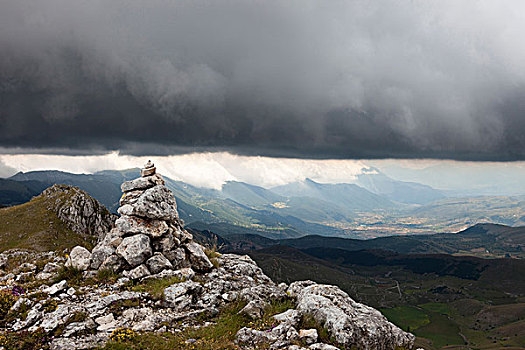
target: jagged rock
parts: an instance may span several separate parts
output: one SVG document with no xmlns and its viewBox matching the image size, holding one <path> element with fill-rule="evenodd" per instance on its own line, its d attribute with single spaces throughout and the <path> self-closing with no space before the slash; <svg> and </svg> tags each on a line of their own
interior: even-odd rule
<svg viewBox="0 0 525 350">
<path fill-rule="evenodd" d="M 411 348 L 415 339 L 413 335 L 405 332 L 391 323 L 378 311 L 370 307 L 356 302 L 338 287 L 329 285 L 320 285 L 309 281 L 293 282 L 288 289 L 288 293 L 297 298 L 297 310 L 303 314 L 309 315 L 326 328 L 330 335 L 336 342 L 349 349 L 353 346 L 363 349 L 393 349 L 397 347 Z"/>
<path fill-rule="evenodd" d="M 152 242 L 153 249 L 156 251 L 163 252 L 161 253 L 168 253 L 176 248 L 180 245 L 180 241 L 171 233 L 167 233 L 163 238 L 157 239 Z M 164 255 L 167 257 L 167 255 L 165 254 Z"/>
<path fill-rule="evenodd" d="M 189 280 L 184 282 L 174 284 L 164 289 L 164 303 L 168 306 L 176 308 L 181 309 L 189 305 L 192 301 L 192 295 L 196 293 L 202 289 L 202 286 L 198 283 Z"/>
<path fill-rule="evenodd" d="M 18 320 L 12 327 L 14 331 L 18 331 L 24 328 L 32 326 L 33 324 L 41 319 L 43 314 L 42 307 L 42 302 L 40 302 L 35 305 L 28 313 L 25 319 L 26 320 Z"/>
<path fill-rule="evenodd" d="M 301 319 L 301 314 L 296 310 L 294 309 L 290 309 L 280 314 L 274 315 L 273 318 L 278 321 L 280 322 L 287 323 L 294 327 L 298 325 Z"/>
<path fill-rule="evenodd" d="M 97 328 L 97 324 L 90 318 L 83 322 L 75 322 L 68 324 L 64 330 L 61 335 L 66 338 L 72 337 L 72 336 L 89 332 L 94 329 Z"/>
<path fill-rule="evenodd" d="M 115 248 L 111 246 L 107 245 L 106 245 L 101 242 L 100 244 L 99 244 L 93 248 L 91 256 L 90 267 L 92 269 L 99 269 L 103 262 L 113 254 L 115 253 Z"/>
<path fill-rule="evenodd" d="M 236 337 L 237 342 L 244 345 L 255 346 L 263 344 L 270 344 L 275 342 L 278 340 L 277 336 L 270 332 L 255 330 L 247 327 L 243 327 L 237 332 Z"/>
<path fill-rule="evenodd" d="M 145 190 L 153 187 L 159 185 L 164 185 L 165 183 L 161 176 L 157 174 L 146 177 L 142 177 L 122 183 L 121 189 L 124 193 L 136 190 Z"/>
<path fill-rule="evenodd" d="M 125 205 L 133 205 L 140 196 L 145 191 L 143 190 L 132 190 L 134 191 L 125 192 L 122 196 L 119 202 L 119 203 L 121 207 Z"/>
<path fill-rule="evenodd" d="M 65 280 L 63 280 L 59 282 L 45 289 L 44 288 L 44 292 L 50 295 L 54 295 L 66 289 L 67 287 L 67 281 Z"/>
<path fill-rule="evenodd" d="M 152 257 L 147 260 L 146 264 L 151 273 L 155 274 L 160 272 L 165 269 L 169 269 L 173 268 L 173 266 L 169 260 L 161 253 L 157 251 Z"/>
<path fill-rule="evenodd" d="M 176 203 L 172 193 L 163 185 L 158 185 L 148 189 L 131 205 L 128 204 L 118 209 L 120 214 L 125 215 L 140 216 L 138 217 L 170 221 L 175 221 L 178 219 L 178 215 L 176 207 Z"/>
<path fill-rule="evenodd" d="M 143 264 L 129 271 L 124 271 L 124 276 L 130 279 L 135 280 L 142 278 L 151 274 L 147 267 Z"/>
<path fill-rule="evenodd" d="M 167 232 L 169 228 L 166 222 L 161 220 L 150 220 L 131 216 L 123 215 L 115 222 L 117 229 L 125 235 L 144 234 L 148 235 L 152 238 L 157 238 L 163 236 Z M 132 208 L 129 204 L 127 206 Z M 131 208 L 131 213 L 133 210 Z"/>
<path fill-rule="evenodd" d="M 34 272 L 37 270 L 37 266 L 35 264 L 29 263 L 28 264 L 27 262 L 22 264 L 13 270 L 14 273 L 17 274 L 24 272 Z"/>
<path fill-rule="evenodd" d="M 263 315 L 265 308 L 269 306 L 270 305 L 266 302 L 262 300 L 251 300 L 244 308 L 239 311 L 239 314 L 243 314 L 253 319 L 257 319 L 261 317 Z"/>
<path fill-rule="evenodd" d="M 123 258 L 133 267 L 137 266 L 141 264 L 152 255 L 152 251 L 150 243 L 150 239 L 147 235 L 141 234 L 136 235 L 124 238 L 119 246 L 117 247 L 116 252 L 117 255 Z"/>
<path fill-rule="evenodd" d="M 52 312 L 45 315 L 40 323 L 38 323 L 30 328 L 30 331 L 36 330 L 39 327 L 48 332 L 55 330 L 58 326 L 63 325 L 77 312 L 85 312 L 85 309 L 81 306 L 77 305 L 65 304 L 58 305 L 56 310 Z"/>
<path fill-rule="evenodd" d="M 63 222 L 72 230 L 80 234 L 87 235 L 95 235 L 100 237 L 112 228 L 115 220 L 115 218 L 103 205 L 83 191 L 75 187 L 64 185 L 54 185 L 42 192 L 41 196 L 49 198 L 62 197 L 65 195 L 65 200 L 55 201 L 56 205 L 52 209 Z"/>
<path fill-rule="evenodd" d="M 16 276 L 15 281 L 20 282 L 18 283 L 23 283 L 31 281 L 34 277 L 35 273 L 31 271 L 32 272 L 23 272 Z"/>
<path fill-rule="evenodd" d="M 174 269 L 178 269 L 185 268 L 190 266 L 189 260 L 187 258 L 186 251 L 181 247 L 178 248 L 166 251 L 162 251 L 166 258 L 168 258 L 172 264 Z"/>
<path fill-rule="evenodd" d="M 184 245 L 185 248 L 188 253 L 189 258 L 191 265 L 195 270 L 203 272 L 210 271 L 213 267 L 213 265 L 202 249 L 202 246 L 194 242 L 191 242 Z"/>
<path fill-rule="evenodd" d="M 316 343 L 318 338 L 318 333 L 316 329 L 301 329 L 299 332 L 299 339 L 301 340 L 308 345 L 310 345 Z"/>
<path fill-rule="evenodd" d="M 111 312 L 110 314 L 102 316 L 99 317 L 94 320 L 96 324 L 98 324 L 97 330 L 100 331 L 108 331 L 117 328 L 116 320 L 115 320 L 114 316 Z"/>
<path fill-rule="evenodd" d="M 181 268 L 183 269 L 173 270 L 164 270 L 156 274 L 144 277 L 142 280 L 157 279 L 162 279 L 171 277 L 175 277 L 182 281 L 190 280 L 191 279 L 195 276 L 195 272 L 190 268 Z"/>
<path fill-rule="evenodd" d="M 339 348 L 328 344 L 320 343 L 315 343 L 317 344 L 313 344 L 308 347 L 309 350 L 339 350 Z"/>
<path fill-rule="evenodd" d="M 141 176 L 144 177 L 150 176 L 155 174 L 156 170 L 156 168 L 154 167 L 149 167 L 151 168 L 147 168 L 141 169 Z"/>
<path fill-rule="evenodd" d="M 42 270 L 42 272 L 47 273 L 51 273 L 58 272 L 61 266 L 61 265 L 55 262 L 50 262 L 46 264 Z"/>
<path fill-rule="evenodd" d="M 119 271 L 126 263 L 124 259 L 114 254 L 106 258 L 99 267 L 99 270 L 104 270 Z"/>
<path fill-rule="evenodd" d="M 193 240 L 193 236 L 188 232 L 186 230 L 182 229 L 179 227 L 171 226 L 170 228 L 172 229 L 172 233 L 174 236 L 176 238 L 180 241 L 178 242 L 184 243 L 189 242 Z"/>
<path fill-rule="evenodd" d="M 108 338 L 108 334 L 98 334 L 94 335 L 87 335 L 75 338 L 64 338 L 62 337 L 58 338 L 54 338 L 51 343 L 50 350 L 69 350 L 73 349 L 78 350 L 85 350 L 90 349 L 97 348 L 104 345 Z"/>
<path fill-rule="evenodd" d="M 88 269 L 90 265 L 91 259 L 91 254 L 86 248 L 79 246 L 75 246 L 71 251 L 66 263 L 66 266 L 75 268 L 84 271 Z"/>
<path fill-rule="evenodd" d="M 22 297 L 18 299 L 9 310 L 11 312 L 15 312 L 19 310 L 23 305 L 28 307 L 32 306 L 33 302 L 31 300 L 24 297 Z"/>
<path fill-rule="evenodd" d="M 101 297 L 97 297 L 92 301 L 85 305 L 85 307 L 90 315 L 95 315 L 100 311 L 105 309 L 109 305 L 112 303 L 124 300 L 138 299 L 144 296 L 144 293 L 127 291 L 123 291 L 125 292 L 120 292 Z"/>
</svg>

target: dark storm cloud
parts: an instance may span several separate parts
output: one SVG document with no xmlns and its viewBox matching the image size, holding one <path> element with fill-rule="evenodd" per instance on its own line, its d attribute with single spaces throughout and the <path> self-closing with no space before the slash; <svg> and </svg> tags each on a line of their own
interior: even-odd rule
<svg viewBox="0 0 525 350">
<path fill-rule="evenodd" d="M 235 153 L 298 157 L 362 158 L 407 157 L 508 160 L 525 159 L 525 48 L 521 35 L 525 30 L 525 4 L 521 1 L 355 1 L 252 1 L 228 0 L 72 1 L 68 0 L 26 1 L 1 1 L 0 7 L 0 147 L 56 153 L 96 153 L 118 149 L 130 154 L 167 154 L 206 150 L 228 150 Z"/>
</svg>

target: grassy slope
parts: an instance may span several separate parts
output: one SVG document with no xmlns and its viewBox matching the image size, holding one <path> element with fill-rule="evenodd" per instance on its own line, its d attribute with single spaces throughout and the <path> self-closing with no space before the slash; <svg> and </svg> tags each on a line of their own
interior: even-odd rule
<svg viewBox="0 0 525 350">
<path fill-rule="evenodd" d="M 36 197 L 29 202 L 17 206 L 0 209 L 0 251 L 15 248 L 32 249 L 37 251 L 56 250 L 73 247 L 77 245 L 91 246 L 93 241 L 81 235 L 70 230 L 57 216 L 53 211 L 47 208 L 51 207 L 49 200 L 56 200 L 65 199 L 66 193 L 62 197 L 50 199 L 40 196 Z"/>
</svg>

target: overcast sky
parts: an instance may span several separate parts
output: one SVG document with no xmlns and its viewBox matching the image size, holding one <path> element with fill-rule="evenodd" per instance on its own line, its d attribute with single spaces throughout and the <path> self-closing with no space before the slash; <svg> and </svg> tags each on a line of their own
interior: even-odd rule
<svg viewBox="0 0 525 350">
<path fill-rule="evenodd" d="M 521 0 L 414 0 L 340 1 L 151 0 L 145 1 L 113 0 L 72 1 L 68 0 L 25 1 L 9 0 L 0 2 L 0 145 L 5 153 L 97 154 L 118 150 L 123 154 L 144 155 L 226 150 L 235 154 L 281 156 L 292 158 L 418 158 L 422 157 L 499 161 L 525 159 L 525 2 Z"/>
</svg>

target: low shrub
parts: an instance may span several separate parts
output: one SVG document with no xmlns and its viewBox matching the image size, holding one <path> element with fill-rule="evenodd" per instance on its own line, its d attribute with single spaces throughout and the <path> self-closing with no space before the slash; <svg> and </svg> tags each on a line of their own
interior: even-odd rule
<svg viewBox="0 0 525 350">
<path fill-rule="evenodd" d="M 0 319 L 4 319 L 8 313 L 9 311 L 16 301 L 18 297 L 11 292 L 13 291 L 7 290 L 1 290 L 0 293 Z"/>
<path fill-rule="evenodd" d="M 54 283 L 61 282 L 59 281 L 65 280 L 67 281 L 69 286 L 79 286 L 83 284 L 84 283 L 83 272 L 82 270 L 73 267 L 69 267 L 63 266 L 65 267 L 60 268 L 57 275 L 53 280 Z"/>
<path fill-rule="evenodd" d="M 121 343 L 131 341 L 132 341 L 139 335 L 134 330 L 126 328 L 119 328 L 114 330 L 111 334 L 109 338 L 112 342 Z"/>
</svg>

